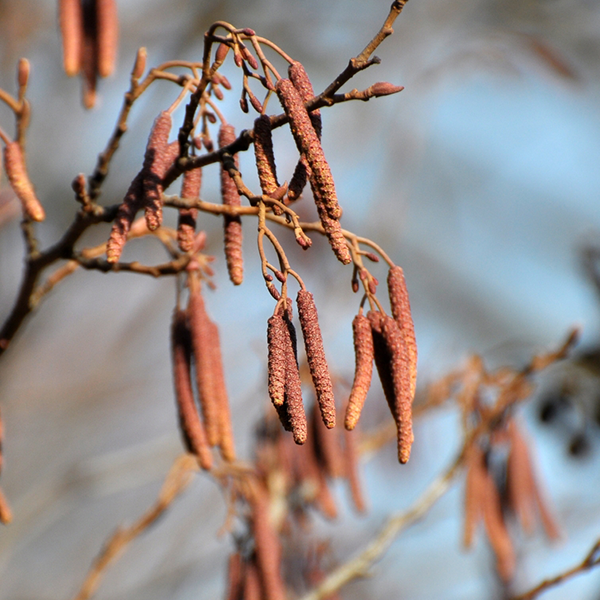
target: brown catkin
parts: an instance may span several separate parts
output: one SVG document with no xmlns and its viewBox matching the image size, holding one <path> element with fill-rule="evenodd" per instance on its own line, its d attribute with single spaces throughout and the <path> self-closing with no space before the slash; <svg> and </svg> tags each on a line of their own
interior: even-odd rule
<svg viewBox="0 0 600 600">
<path fill-rule="evenodd" d="M 83 33 L 81 49 L 81 70 L 83 78 L 83 104 L 86 109 L 91 109 L 95 105 L 98 68 L 98 54 L 96 17 L 95 2 L 85 2 L 82 4 L 83 26 Z"/>
<path fill-rule="evenodd" d="M 204 301 L 198 285 L 191 285 L 188 306 L 188 311 L 192 337 L 192 345 L 195 364 L 196 380 L 200 404 L 202 411 L 208 442 L 211 447 L 216 446 L 220 440 L 219 404 L 215 392 L 215 377 L 210 345 L 211 341 L 210 321 L 206 311 Z"/>
<path fill-rule="evenodd" d="M 169 145 L 168 140 L 172 125 L 171 115 L 166 111 L 162 111 L 154 122 L 148 140 L 145 153 L 143 169 L 144 206 L 147 226 L 150 231 L 154 231 L 162 224 L 162 195 L 163 189 L 162 180 L 171 163 L 168 149 Z"/>
<path fill-rule="evenodd" d="M 255 545 L 256 562 L 264 600 L 285 600 L 285 586 L 281 574 L 281 563 L 282 555 L 279 537 L 271 522 L 269 495 L 263 487 L 256 486 L 250 500 L 252 512 L 251 517 L 251 527 Z"/>
<path fill-rule="evenodd" d="M 83 21 L 81 0 L 59 0 L 59 24 L 62 38 L 63 56 L 63 66 L 67 76 L 71 77 L 79 73 L 81 66 L 81 56 L 83 40 Z"/>
<path fill-rule="evenodd" d="M 480 448 L 476 443 L 472 443 L 468 449 L 466 456 L 466 470 L 465 493 L 464 518 L 463 543 L 466 548 L 470 548 L 472 544 L 475 531 L 481 519 L 482 503 L 482 491 L 485 484 L 486 471 L 484 454 Z"/>
<path fill-rule="evenodd" d="M 240 217 L 224 215 L 224 242 L 227 267 L 230 279 L 234 285 L 240 285 L 243 280 L 242 225 Z M 241 199 L 234 181 L 222 164 L 221 169 L 221 194 L 223 204 L 229 206 L 241 206 Z M 227 124 L 222 124 L 219 130 L 218 139 L 219 148 L 222 148 L 234 142 L 236 138 L 234 126 Z M 237 169 L 238 163 L 237 156 L 232 158 Z"/>
<path fill-rule="evenodd" d="M 143 178 L 144 174 L 142 169 L 132 181 L 123 201 L 118 210 L 117 215 L 113 223 L 109 239 L 107 243 L 107 262 L 114 263 L 118 261 L 123 249 L 136 214 L 142 205 L 143 199 Z"/>
<path fill-rule="evenodd" d="M 252 556 L 250 560 L 244 565 L 243 582 L 242 596 L 239 597 L 238 600 L 263 600 L 264 596 L 261 589 L 261 584 L 258 571 L 258 568 L 256 564 L 256 557 Z"/>
<path fill-rule="evenodd" d="M 271 130 L 271 123 L 270 118 L 266 115 L 262 115 L 254 121 L 254 143 L 255 157 L 258 175 L 262 193 L 268 196 L 271 196 L 276 193 L 279 187 L 277 179 Z"/>
<path fill-rule="evenodd" d="M 219 429 L 219 445 L 222 458 L 229 462 L 235 461 L 235 447 L 234 445 L 230 411 L 223 366 L 219 330 L 216 323 L 209 321 L 208 326 L 209 339 L 208 350 L 210 353 L 211 369 L 213 373 L 214 389 L 218 409 Z"/>
<path fill-rule="evenodd" d="M 359 474 L 359 456 L 356 439 L 356 435 L 348 431 L 344 431 L 345 447 L 345 465 L 346 476 L 349 485 L 352 501 L 357 512 L 362 513 L 366 512 L 366 503 L 362 491 Z"/>
<path fill-rule="evenodd" d="M 330 217 L 324 207 L 317 190 L 313 188 L 313 194 L 318 214 L 326 236 L 334 253 L 338 260 L 344 264 L 350 264 L 352 261 L 351 255 L 339 221 Z"/>
<path fill-rule="evenodd" d="M 339 429 L 328 429 L 323 423 L 316 405 L 312 408 L 311 415 L 311 430 L 309 433 L 309 439 L 311 436 L 315 455 L 320 466 L 329 477 L 336 478 L 341 477 L 345 474 L 343 450 L 340 443 Z"/>
<path fill-rule="evenodd" d="M 413 400 L 416 390 L 417 368 L 417 347 L 413 321 L 411 313 L 410 302 L 403 271 L 401 267 L 394 266 L 389 269 L 387 280 L 390 303 L 392 314 L 398 325 L 401 331 L 407 346 L 410 374 L 411 396 Z"/>
<path fill-rule="evenodd" d="M 286 337 L 285 348 L 285 356 L 286 362 L 284 403 L 295 443 L 300 445 L 305 443 L 307 436 L 307 422 L 302 399 L 301 382 L 297 359 L 296 338 L 295 328 L 287 315 L 284 315 L 285 333 Z"/>
<path fill-rule="evenodd" d="M 227 575 L 227 591 L 226 600 L 243 600 L 243 588 L 244 582 L 243 578 L 244 572 L 244 566 L 242 557 L 240 552 L 236 552 L 229 556 Z"/>
<path fill-rule="evenodd" d="M 345 427 L 349 432 L 355 427 L 358 421 L 371 384 L 374 357 L 373 336 L 369 319 L 361 313 L 355 316 L 352 324 L 355 356 L 355 371 L 354 378 L 346 411 L 345 420 Z"/>
<path fill-rule="evenodd" d="M 180 209 L 178 217 L 177 232 L 178 245 L 182 252 L 190 252 L 193 246 L 196 226 L 197 214 L 197 209 L 191 208 L 189 209 Z M 198 168 L 187 171 L 183 174 L 181 190 L 181 197 L 187 199 L 198 199 L 200 192 L 202 180 L 202 169 Z"/>
<path fill-rule="evenodd" d="M 318 314 L 312 293 L 302 288 L 297 295 L 298 314 L 304 339 L 306 355 L 323 422 L 329 430 L 335 426 L 336 414 L 333 387 L 325 355 L 320 327 L 318 321 Z"/>
<path fill-rule="evenodd" d="M 97 53 L 98 51 L 97 66 L 98 74 L 102 77 L 108 77 L 114 70 L 118 45 L 118 18 L 115 0 L 96 0 Z"/>
<path fill-rule="evenodd" d="M 329 166 L 326 160 L 318 137 L 298 92 L 290 80 L 286 79 L 281 79 L 277 82 L 276 89 L 278 96 L 290 123 L 290 127 L 299 152 L 305 155 L 311 171 L 311 184 L 314 195 L 316 189 L 328 215 L 333 219 L 340 219 L 342 212 L 338 202 L 333 177 Z"/>
<path fill-rule="evenodd" d="M 7 144 L 4 149 L 4 167 L 11 186 L 14 192 L 21 202 L 25 216 L 31 220 L 39 222 L 45 220 L 45 212 L 40 202 L 37 197 L 33 186 L 27 172 L 24 156 L 20 145 L 16 140 Z"/>
<path fill-rule="evenodd" d="M 268 392 L 272 402 L 276 407 L 283 405 L 285 392 L 286 366 L 286 326 L 282 314 L 274 314 L 268 321 L 267 335 L 268 353 Z"/>
<path fill-rule="evenodd" d="M 379 312 L 370 312 L 367 316 L 371 324 L 373 336 L 375 362 L 389 407 L 396 422 L 398 433 L 398 453 L 399 461 L 403 464 L 409 460 L 413 439 L 409 372 L 407 362 L 407 350 L 401 332 L 393 318 Z"/>
<path fill-rule="evenodd" d="M 194 398 L 191 377 L 191 343 L 189 325 L 184 311 L 176 309 L 174 313 L 172 328 L 172 355 L 174 384 L 179 416 L 179 421 L 181 429 L 188 451 L 195 455 L 202 469 L 209 470 L 212 465 L 212 454 L 209 447 L 205 430 L 200 418 Z"/>
</svg>

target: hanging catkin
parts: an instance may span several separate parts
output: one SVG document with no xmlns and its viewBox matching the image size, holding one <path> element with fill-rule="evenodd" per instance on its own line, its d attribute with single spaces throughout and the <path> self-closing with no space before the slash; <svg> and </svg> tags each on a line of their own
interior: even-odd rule
<svg viewBox="0 0 600 600">
<path fill-rule="evenodd" d="M 240 285 L 243 280 L 242 225 L 240 217 L 224 215 L 224 242 L 226 261 L 230 279 L 234 285 Z M 221 194 L 223 204 L 229 206 L 241 206 L 241 200 L 234 181 L 221 163 Z M 222 148 L 234 142 L 236 138 L 234 126 L 227 124 L 222 124 L 219 131 L 218 138 L 219 148 Z M 237 155 L 233 159 L 237 169 Z"/>
<path fill-rule="evenodd" d="M 354 317 L 353 324 L 352 323 L 355 357 L 355 371 L 354 378 L 346 411 L 345 420 L 345 426 L 347 430 L 351 431 L 356 425 L 358 421 L 371 384 L 374 355 L 373 340 L 373 336 L 368 318 L 363 315 L 362 311 Z"/>
<path fill-rule="evenodd" d="M 16 140 L 7 144 L 4 149 L 4 167 L 9 180 L 10 185 L 21 203 L 26 218 L 39 222 L 45 220 L 45 212 L 40 202 L 37 197 L 32 183 L 27 172 L 24 156 L 20 145 Z"/>
<path fill-rule="evenodd" d="M 190 252 L 193 246 L 196 226 L 197 211 L 194 207 L 189 209 L 179 209 L 177 229 L 177 236 L 179 248 L 184 252 Z M 200 192 L 202 180 L 202 169 L 198 168 L 187 171 L 183 174 L 181 190 L 181 197 L 187 199 L 198 199 Z"/>
<path fill-rule="evenodd" d="M 96 18 L 98 55 L 97 62 L 97 66 L 98 74 L 102 77 L 107 77 L 113 73 L 115 64 L 118 44 L 118 26 L 117 9 L 115 0 L 96 0 Z"/>
<path fill-rule="evenodd" d="M 71 77 L 79 73 L 81 66 L 81 55 L 83 40 L 83 18 L 82 13 L 81 0 L 59 0 L 59 24 L 61 32 L 63 52 L 63 66 L 67 76 Z"/>
<path fill-rule="evenodd" d="M 174 384 L 179 416 L 179 421 L 181 429 L 188 451 L 196 455 L 200 467 L 208 471 L 212 465 L 212 457 L 205 430 L 200 418 L 194 398 L 191 377 L 191 345 L 190 332 L 185 312 L 176 308 L 173 316 L 172 333 L 172 355 Z"/>
<path fill-rule="evenodd" d="M 276 168 L 273 147 L 270 118 L 266 115 L 262 115 L 254 121 L 254 142 L 255 158 L 259 180 L 263 195 L 271 196 L 277 192 L 279 187 L 277 180 Z"/>
<path fill-rule="evenodd" d="M 288 118 L 290 126 L 298 151 L 306 156 L 311 172 L 311 184 L 314 194 L 316 190 L 328 215 L 333 219 L 340 219 L 342 212 L 338 203 L 332 174 L 323 152 L 319 139 L 297 90 L 289 79 L 280 79 L 276 85 L 276 90 L 281 103 Z"/>
<path fill-rule="evenodd" d="M 320 327 L 318 321 L 318 314 L 312 293 L 302 288 L 297 295 L 298 313 L 304 340 L 307 359 L 323 422 L 329 430 L 335 426 L 336 414 L 333 387 L 325 355 Z"/>
<path fill-rule="evenodd" d="M 350 264 L 352 261 L 351 255 L 339 221 L 330 217 L 324 207 L 318 192 L 315 187 L 313 194 L 318 214 L 326 236 L 334 253 L 338 260 L 344 264 Z"/>
<path fill-rule="evenodd" d="M 283 405 L 285 392 L 286 346 L 286 326 L 282 314 L 274 314 L 268 321 L 267 335 L 268 351 L 268 391 L 272 402 L 276 407 Z"/>
</svg>

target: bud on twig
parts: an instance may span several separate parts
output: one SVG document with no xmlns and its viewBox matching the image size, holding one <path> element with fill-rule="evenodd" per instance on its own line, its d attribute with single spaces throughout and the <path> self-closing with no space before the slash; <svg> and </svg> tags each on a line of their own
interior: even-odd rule
<svg viewBox="0 0 600 600">
<path fill-rule="evenodd" d="M 230 279 L 234 285 L 240 285 L 243 280 L 242 228 L 240 216 L 234 216 L 224 215 L 224 241 L 226 261 Z M 234 181 L 222 164 L 221 169 L 221 192 L 223 204 L 229 206 L 241 206 L 241 199 Z M 234 142 L 236 138 L 234 127 L 228 124 L 222 124 L 219 132 L 218 139 L 219 147 L 222 148 Z M 237 156 L 232 159 L 237 169 Z"/>
<path fill-rule="evenodd" d="M 140 47 L 137 52 L 136 58 L 132 72 L 131 76 L 135 81 L 139 80 L 142 76 L 144 72 L 146 67 L 147 51 L 145 47 Z"/>
<path fill-rule="evenodd" d="M 205 431 L 194 400 L 191 377 L 191 346 L 190 333 L 185 312 L 176 308 L 174 315 L 172 327 L 172 351 L 173 371 L 176 399 L 178 408 L 180 425 L 188 451 L 196 455 L 199 464 L 204 470 L 209 470 L 212 465 L 212 456 Z"/>
<path fill-rule="evenodd" d="M 369 319 L 361 313 L 355 316 L 353 323 L 353 335 L 355 355 L 355 371 L 354 378 L 345 416 L 345 426 L 348 431 L 353 430 L 358 421 L 371 384 L 374 355 L 373 336 Z"/>
<path fill-rule="evenodd" d="M 25 161 L 21 147 L 17 140 L 7 144 L 4 149 L 4 154 L 5 170 L 12 188 L 15 193 L 21 202 L 24 214 L 27 218 L 39 222 L 45 220 L 45 212 L 35 193 L 34 187 L 29 178 L 26 168 Z"/>
<path fill-rule="evenodd" d="M 312 293 L 302 289 L 298 292 L 297 299 L 299 318 L 303 334 L 307 359 L 323 422 L 329 430 L 335 426 L 335 403 L 332 384 L 323 346 L 322 336 L 318 321 L 318 316 Z"/>
</svg>

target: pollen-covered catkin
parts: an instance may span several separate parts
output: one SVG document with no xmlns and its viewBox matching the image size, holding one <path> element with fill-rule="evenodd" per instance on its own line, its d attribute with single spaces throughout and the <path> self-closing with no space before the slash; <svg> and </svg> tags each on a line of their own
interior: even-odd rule
<svg viewBox="0 0 600 600">
<path fill-rule="evenodd" d="M 291 130 L 299 152 L 304 154 L 308 162 L 311 172 L 311 184 L 314 194 L 316 189 L 327 213 L 333 220 L 341 217 L 342 211 L 338 203 L 333 177 L 329 166 L 326 160 L 318 137 L 298 92 L 290 80 L 281 78 L 276 85 L 276 90 L 281 103 L 289 120 Z"/>
<path fill-rule="evenodd" d="M 173 318 L 172 331 L 172 348 L 173 376 L 181 430 L 188 450 L 195 455 L 202 469 L 209 470 L 212 465 L 212 456 L 204 427 L 201 421 L 194 399 L 191 377 L 191 346 L 190 333 L 185 312 L 176 308 Z"/>
<path fill-rule="evenodd" d="M 270 118 L 266 115 L 262 115 L 254 121 L 254 145 L 256 165 L 261 189 L 264 195 L 271 196 L 276 193 L 279 187 L 276 171 L 271 130 L 271 125 Z"/>
<path fill-rule="evenodd" d="M 39 222 L 45 220 L 45 212 L 40 202 L 37 197 L 32 183 L 27 172 L 24 156 L 20 145 L 16 140 L 7 144 L 4 149 L 4 167 L 11 186 L 16 195 L 21 202 L 24 214 L 29 219 Z"/>
<path fill-rule="evenodd" d="M 101 77 L 107 77 L 113 72 L 115 64 L 118 44 L 118 24 L 117 9 L 115 0 L 96 0 L 96 17 L 98 57 L 97 58 L 97 68 L 98 72 Z"/>
<path fill-rule="evenodd" d="M 193 246 L 196 226 L 197 211 L 194 207 L 189 209 L 180 209 L 178 217 L 177 232 L 178 245 L 182 252 L 190 252 Z M 181 197 L 187 199 L 195 199 L 199 198 L 202 180 L 202 169 L 198 168 L 187 171 L 183 174 L 181 190 Z"/>
<path fill-rule="evenodd" d="M 320 327 L 318 321 L 318 314 L 312 293 L 302 288 L 297 295 L 298 313 L 304 339 L 306 355 L 323 422 L 329 430 L 335 426 L 336 414 L 333 387 L 325 355 Z"/>
<path fill-rule="evenodd" d="M 139 209 L 141 208 L 143 200 L 143 178 L 144 174 L 142 169 L 132 181 L 123 201 L 118 210 L 117 215 L 113 223 L 109 239 L 107 245 L 107 262 L 114 263 L 118 261 L 125 245 L 132 224 Z"/>
<path fill-rule="evenodd" d="M 313 194 L 317 210 L 324 232 L 337 259 L 344 264 L 350 264 L 352 261 L 351 255 L 339 221 L 330 217 L 322 203 L 318 191 L 313 188 Z"/>
<path fill-rule="evenodd" d="M 195 281 L 190 290 L 188 305 L 188 310 L 192 339 L 192 346 L 195 363 L 196 379 L 199 399 L 204 421 L 208 442 L 211 447 L 215 446 L 219 443 L 220 437 L 219 405 L 215 393 L 215 387 L 214 374 L 210 346 L 210 338 L 209 319 L 198 284 Z"/>
<path fill-rule="evenodd" d="M 63 66 L 67 76 L 71 77 L 79 73 L 81 66 L 81 56 L 83 40 L 83 21 L 81 0 L 59 0 L 59 24 L 61 32 L 63 52 Z"/>
<path fill-rule="evenodd" d="M 284 402 L 293 436 L 295 442 L 300 445 L 305 443 L 307 436 L 307 422 L 302 399 L 301 382 L 297 359 L 296 336 L 295 329 L 288 315 L 284 315 L 284 319 L 286 339 L 285 351 L 286 351 L 285 387 Z"/>
<path fill-rule="evenodd" d="M 282 314 L 274 314 L 268 321 L 267 335 L 268 351 L 268 392 L 272 402 L 276 407 L 283 405 L 285 392 L 286 348 L 286 326 Z"/>
<path fill-rule="evenodd" d="M 230 279 L 234 285 L 240 285 L 243 280 L 242 225 L 240 217 L 224 215 L 224 242 L 227 267 Z M 241 206 L 241 199 L 234 181 L 222 164 L 221 169 L 221 194 L 223 204 L 229 206 Z M 234 126 L 227 124 L 222 124 L 219 131 L 218 138 L 219 147 L 222 148 L 234 142 L 236 138 Z M 233 159 L 237 169 L 237 155 Z"/>
<path fill-rule="evenodd" d="M 149 136 L 145 153 L 143 169 L 144 206 L 147 226 L 150 231 L 154 231 L 162 224 L 162 180 L 170 164 L 168 148 L 168 140 L 172 125 L 171 114 L 163 110 L 155 120 Z"/>
<path fill-rule="evenodd" d="M 389 269 L 387 280 L 390 303 L 392 314 L 398 325 L 401 331 L 407 346 L 410 375 L 411 395 L 413 399 L 416 391 L 417 365 L 417 347 L 409 297 L 403 271 L 401 267 L 395 265 Z"/>
<path fill-rule="evenodd" d="M 349 432 L 355 427 L 358 421 L 371 384 L 374 357 L 373 336 L 369 319 L 360 312 L 355 317 L 352 324 L 355 355 L 355 371 L 354 378 L 346 411 L 345 420 L 345 427 Z"/>
</svg>

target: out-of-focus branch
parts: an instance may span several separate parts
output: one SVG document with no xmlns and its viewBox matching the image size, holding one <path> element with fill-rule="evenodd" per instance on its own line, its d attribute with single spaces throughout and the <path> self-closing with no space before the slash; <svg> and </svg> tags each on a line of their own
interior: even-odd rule
<svg viewBox="0 0 600 600">
<path fill-rule="evenodd" d="M 107 541 L 91 567 L 78 593 L 74 596 L 74 600 L 87 600 L 95 593 L 104 574 L 109 565 L 114 562 L 131 542 L 150 527 L 171 505 L 176 498 L 182 493 L 191 481 L 193 476 L 199 469 L 196 458 L 190 454 L 185 454 L 178 457 L 170 468 L 155 504 L 137 521 L 129 527 L 119 527 Z"/>
</svg>

